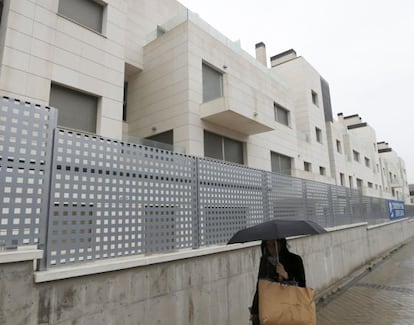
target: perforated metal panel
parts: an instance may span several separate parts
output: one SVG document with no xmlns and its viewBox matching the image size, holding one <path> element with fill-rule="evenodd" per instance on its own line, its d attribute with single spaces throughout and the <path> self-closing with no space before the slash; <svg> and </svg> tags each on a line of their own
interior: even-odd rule
<svg viewBox="0 0 414 325">
<path fill-rule="evenodd" d="M 24 245 L 43 244 L 45 240 L 44 236 L 46 227 L 46 216 L 50 170 L 52 139 L 52 130 L 56 125 L 56 109 L 2 97 L 0 111 L 0 247 L 11 248 Z"/>
<path fill-rule="evenodd" d="M 366 211 L 364 215 L 364 216 L 369 224 L 376 224 L 384 222 L 389 220 L 387 200 L 382 199 L 378 198 L 370 197 L 363 196 L 363 201 L 366 206 Z"/>
<path fill-rule="evenodd" d="M 200 245 L 206 245 L 220 243 L 225 243 L 235 232 L 244 227 L 258 223 L 264 220 L 263 191 L 263 172 L 238 165 L 225 162 L 206 159 L 199 159 L 198 169 L 199 191 L 199 212 L 200 234 Z"/>
<path fill-rule="evenodd" d="M 195 158 L 173 153 L 169 151 L 116 141 L 62 129 L 56 129 L 55 136 L 54 159 L 52 177 L 52 190 L 49 221 L 49 239 L 47 249 L 47 264 L 50 266 L 129 255 L 171 251 L 179 248 L 192 247 L 197 245 L 197 202 L 196 165 Z"/>
<path fill-rule="evenodd" d="M 345 224 L 349 224 L 353 222 L 353 218 L 352 211 L 350 203 L 351 193 L 351 189 L 344 187 L 331 185 L 332 200 L 333 214 L 333 223 L 331 226 L 341 225 Z"/>
<path fill-rule="evenodd" d="M 413 218 L 414 216 L 414 205 L 405 205 L 405 213 L 406 217 L 410 217 Z"/>
<path fill-rule="evenodd" d="M 366 221 L 373 224 L 389 220 L 387 200 L 362 196 L 361 191 L 258 170 L 227 162 L 191 157 L 160 149 L 117 141 L 64 129 L 56 129 L 57 111 L 46 107 L 2 98 L 0 112 L 0 248 L 11 248 L 23 245 L 45 244 L 47 228 L 47 245 L 44 266 L 51 267 L 127 255 L 169 252 L 178 249 L 225 243 L 237 230 L 274 218 L 307 218 L 326 226 L 332 226 Z M 407 215 L 411 213 L 407 206 Z"/>
<path fill-rule="evenodd" d="M 303 219 L 306 215 L 306 202 L 304 198 L 304 185 L 303 180 L 284 175 L 273 173 L 267 173 L 270 186 L 269 199 L 271 218 L 284 218 Z"/>
</svg>

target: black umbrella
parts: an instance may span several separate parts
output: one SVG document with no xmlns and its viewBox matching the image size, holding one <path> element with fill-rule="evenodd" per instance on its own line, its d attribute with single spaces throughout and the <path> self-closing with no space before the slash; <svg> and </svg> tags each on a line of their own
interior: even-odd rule
<svg viewBox="0 0 414 325">
<path fill-rule="evenodd" d="M 307 235 L 319 234 L 328 232 L 321 226 L 310 220 L 304 220 L 275 219 L 247 228 L 243 229 L 234 234 L 232 238 L 228 242 L 228 244 L 241 243 L 260 240 L 273 240 L 292 236 Z"/>
</svg>

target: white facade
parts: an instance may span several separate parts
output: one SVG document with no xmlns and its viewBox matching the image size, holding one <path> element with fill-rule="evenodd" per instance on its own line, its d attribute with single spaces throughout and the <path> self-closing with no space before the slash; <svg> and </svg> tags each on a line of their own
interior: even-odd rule
<svg viewBox="0 0 414 325">
<path fill-rule="evenodd" d="M 409 184 L 409 189 L 410 199 L 410 203 L 413 204 L 414 204 L 414 184 Z"/>
<path fill-rule="evenodd" d="M 125 0 L 121 1 L 113 0 L 103 1 L 103 24 L 101 34 L 59 13 L 59 0 L 5 0 L 1 25 L 1 53 L 0 94 L 44 104 L 49 104 L 51 82 L 99 97 L 96 132 L 105 136 L 119 138 L 122 134 L 122 110 L 124 81 L 126 72 L 143 70 L 143 48 L 147 35 L 156 28 L 157 24 L 164 22 L 184 8 L 178 2 L 171 0 Z"/>
<path fill-rule="evenodd" d="M 394 152 L 377 152 L 375 131 L 369 126 L 354 126 L 362 123 L 359 118 L 339 116 L 339 121 L 326 120 L 328 94 L 324 94 L 319 73 L 304 59 L 292 51 L 272 57 L 271 68 L 266 67 L 266 54 L 264 46 L 258 48 L 258 61 L 239 48 L 239 44 L 232 42 L 174 0 L 111 0 L 91 2 L 102 9 L 102 29 L 97 31 L 85 26 L 76 17 L 67 17 L 62 9 L 63 2 L 70 6 L 69 0 L 6 0 L 1 21 L 0 39 L 1 47 L 0 76 L 0 94 L 6 96 L 48 105 L 51 99 L 51 86 L 56 85 L 96 97 L 96 134 L 119 139 L 125 136 L 145 138 L 172 131 L 172 143 L 191 155 L 206 156 L 206 132 L 218 137 L 223 144 L 230 141 L 242 145 L 243 164 L 251 167 L 270 171 L 283 160 L 290 159 L 290 174 L 294 176 L 344 186 L 361 187 L 365 195 L 409 200 L 404 163 Z M 220 80 L 222 94 L 211 100 L 203 100 L 204 67 L 214 70 Z M 126 94 L 127 114 L 123 122 L 124 82 L 128 83 Z M 354 160 L 354 151 L 359 153 L 359 161 Z M 276 154 L 278 162 L 272 160 Z"/>
<path fill-rule="evenodd" d="M 405 164 L 403 160 L 397 154 L 386 142 L 378 142 L 378 151 L 379 151 L 383 182 L 385 189 L 389 197 L 395 198 L 399 200 L 403 200 L 407 203 L 410 203 L 410 194 L 407 178 Z"/>
<path fill-rule="evenodd" d="M 272 67 L 272 74 L 281 78 L 286 82 L 289 90 L 289 97 L 294 101 L 294 108 L 298 138 L 298 176 L 323 182 L 334 183 L 330 164 L 327 133 L 326 125 L 324 115 L 324 108 L 322 100 L 322 93 L 320 77 L 319 73 L 302 57 L 296 57 L 296 53 L 289 52 L 286 56 L 282 56 L 276 61 L 274 56 L 271 61 Z M 305 162 L 311 163 L 311 172 L 304 172 L 304 166 Z M 321 168 L 324 168 L 324 176 L 321 172 Z M 317 128 L 319 131 L 320 139 L 317 134 Z M 279 61 L 285 57 L 286 61 Z"/>
</svg>

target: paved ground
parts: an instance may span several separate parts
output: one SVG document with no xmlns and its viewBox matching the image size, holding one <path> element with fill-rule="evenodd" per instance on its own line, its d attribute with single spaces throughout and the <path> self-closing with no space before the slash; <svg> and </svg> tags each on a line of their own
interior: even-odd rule
<svg viewBox="0 0 414 325">
<path fill-rule="evenodd" d="M 402 247 L 380 263 L 369 273 L 356 281 L 349 287 L 340 291 L 340 293 L 332 297 L 325 305 L 319 306 L 317 314 L 318 319 L 317 325 L 355 325 L 364 324 L 386 325 L 393 324 L 397 325 L 414 324 L 414 240 Z"/>
</svg>

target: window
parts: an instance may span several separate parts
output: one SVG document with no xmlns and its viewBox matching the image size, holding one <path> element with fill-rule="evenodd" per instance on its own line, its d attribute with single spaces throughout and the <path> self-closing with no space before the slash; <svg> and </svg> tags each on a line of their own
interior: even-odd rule
<svg viewBox="0 0 414 325">
<path fill-rule="evenodd" d="M 322 133 L 321 129 L 320 129 L 317 127 L 315 127 L 316 139 L 317 142 L 322 143 Z"/>
<path fill-rule="evenodd" d="M 99 33 L 102 33 L 104 6 L 104 5 L 92 0 L 59 0 L 58 12 L 64 16 L 73 20 L 84 26 L 85 26 Z"/>
<path fill-rule="evenodd" d="M 338 153 L 342 153 L 342 148 L 341 141 L 337 140 L 336 139 L 336 143 L 337 151 Z"/>
<path fill-rule="evenodd" d="M 326 175 L 326 168 L 321 166 L 319 167 L 320 175 Z"/>
<path fill-rule="evenodd" d="M 353 151 L 353 159 L 358 162 L 360 161 L 360 156 L 359 152 L 358 152 L 354 150 Z"/>
<path fill-rule="evenodd" d="M 318 94 L 313 90 L 311 90 L 312 102 L 315 105 L 319 107 L 318 96 Z"/>
<path fill-rule="evenodd" d="M 271 168 L 272 172 L 275 172 L 288 175 L 291 175 L 291 162 L 292 158 L 278 153 L 272 152 L 271 153 Z"/>
<path fill-rule="evenodd" d="M 96 133 L 97 109 L 98 99 L 97 97 L 80 92 L 58 85 L 52 83 L 50 95 L 49 105 L 58 109 L 58 125 L 87 132 Z"/>
<path fill-rule="evenodd" d="M 312 167 L 310 162 L 306 162 L 305 160 L 304 165 L 304 170 L 308 172 L 311 172 L 312 171 Z"/>
<path fill-rule="evenodd" d="M 223 96 L 223 74 L 204 63 L 202 65 L 202 71 L 203 93 L 203 102 L 207 102 L 212 100 Z"/>
<path fill-rule="evenodd" d="M 345 175 L 342 173 L 340 173 L 340 182 L 341 186 L 345 186 Z"/>
<path fill-rule="evenodd" d="M 127 121 L 127 102 L 128 86 L 128 82 L 124 82 L 123 102 L 123 121 Z"/>
<path fill-rule="evenodd" d="M 274 108 L 275 120 L 278 122 L 287 126 L 289 126 L 290 118 L 290 112 L 286 109 L 276 103 L 274 103 Z"/>
<path fill-rule="evenodd" d="M 243 158 L 244 156 L 243 143 L 238 141 L 234 140 L 206 131 L 204 131 L 204 155 L 207 157 L 243 164 L 244 160 Z"/>
<path fill-rule="evenodd" d="M 362 179 L 357 178 L 356 180 L 357 182 L 357 187 L 358 189 L 362 189 L 362 185 L 363 183 Z"/>
<path fill-rule="evenodd" d="M 0 0 L 0 26 L 1 24 L 2 17 L 4 2 L 4 0 Z"/>
<path fill-rule="evenodd" d="M 162 132 L 146 138 L 146 139 L 162 143 L 167 144 L 172 146 L 173 144 L 173 130 L 169 130 L 169 131 Z"/>
<path fill-rule="evenodd" d="M 352 188 L 353 186 L 353 180 L 352 176 L 349 176 L 349 187 Z"/>
<path fill-rule="evenodd" d="M 370 165 L 370 159 L 366 157 L 364 158 L 366 167 L 370 167 L 371 163 Z"/>
<path fill-rule="evenodd" d="M 368 182 L 368 188 L 372 188 L 371 189 L 373 188 L 373 183 L 372 182 Z"/>
</svg>

